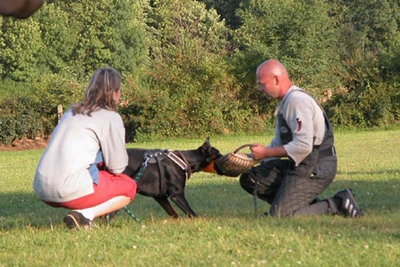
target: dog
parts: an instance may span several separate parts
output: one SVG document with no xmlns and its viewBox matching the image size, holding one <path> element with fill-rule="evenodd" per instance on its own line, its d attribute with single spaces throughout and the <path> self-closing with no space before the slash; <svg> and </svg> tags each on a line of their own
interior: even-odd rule
<svg viewBox="0 0 400 267">
<path fill-rule="evenodd" d="M 179 218 L 178 214 L 171 204 L 169 198 L 190 218 L 196 217 L 197 215 L 190 206 L 185 196 L 185 186 L 192 173 L 202 171 L 209 172 L 213 172 L 214 160 L 222 156 L 218 150 L 210 144 L 209 138 L 199 147 L 193 150 L 184 150 L 178 151 L 155 149 L 150 150 L 135 148 L 127 148 L 129 158 L 128 165 L 124 172 L 138 183 L 138 193 L 145 196 L 153 197 L 166 212 L 170 216 L 174 218 Z"/>
</svg>

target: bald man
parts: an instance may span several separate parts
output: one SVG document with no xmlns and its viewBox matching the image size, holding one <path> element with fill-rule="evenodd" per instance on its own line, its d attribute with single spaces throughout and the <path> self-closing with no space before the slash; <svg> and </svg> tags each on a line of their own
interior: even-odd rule
<svg viewBox="0 0 400 267">
<path fill-rule="evenodd" d="M 6 16 L 10 16 L 19 19 L 25 19 L 29 17 L 39 9 L 43 4 L 43 0 L 0 0 L 0 15 Z"/>
<path fill-rule="evenodd" d="M 337 170 L 337 159 L 334 146 L 334 136 L 331 124 L 325 113 L 313 97 L 300 88 L 293 85 L 286 69 L 278 60 L 270 59 L 259 65 L 256 72 L 259 89 L 268 98 L 280 100 L 275 114 L 277 117 L 274 137 L 268 147 L 262 144 L 253 144 L 250 148 L 255 159 L 263 161 L 259 165 L 242 174 L 240 178 L 240 184 L 245 190 L 270 204 L 269 216 L 288 217 L 306 215 L 330 215 L 338 214 L 348 217 L 357 217 L 362 215 L 362 211 L 359 207 L 350 189 L 341 190 L 334 197 L 322 200 L 317 197 L 334 181 Z"/>
</svg>

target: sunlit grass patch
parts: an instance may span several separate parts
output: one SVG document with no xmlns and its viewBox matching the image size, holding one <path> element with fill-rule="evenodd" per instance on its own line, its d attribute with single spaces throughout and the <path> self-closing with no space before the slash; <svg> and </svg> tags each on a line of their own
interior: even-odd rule
<svg viewBox="0 0 400 267">
<path fill-rule="evenodd" d="M 192 207 L 200 216 L 194 220 L 183 217 L 178 220 L 171 219 L 153 199 L 139 195 L 128 207 L 141 221 L 140 225 L 123 210 L 120 211 L 110 225 L 97 223 L 97 227 L 91 231 L 69 231 L 61 220 L 68 211 L 49 207 L 36 198 L 32 189 L 32 182 L 36 166 L 43 150 L 11 152 L 0 152 L 0 167 L 2 171 L 0 182 L 0 266 L 186 266 L 399 266 L 400 262 L 400 183 L 399 130 L 366 132 L 339 132 L 336 136 L 336 145 L 339 158 L 338 174 L 332 185 L 322 195 L 328 197 L 343 188 L 351 187 L 365 213 L 363 218 L 351 219 L 334 216 L 308 217 L 296 219 L 280 219 L 263 216 L 270 206 L 261 201 L 257 201 L 257 215 L 253 197 L 241 189 L 237 178 L 226 177 L 205 173 L 195 173 L 187 183 L 186 196 Z M 268 142 L 272 136 L 211 136 L 211 144 L 217 147 L 224 155 L 242 144 L 252 142 Z M 201 145 L 206 137 L 191 140 L 181 139 L 129 144 L 129 147 L 184 149 L 194 149 Z"/>
</svg>

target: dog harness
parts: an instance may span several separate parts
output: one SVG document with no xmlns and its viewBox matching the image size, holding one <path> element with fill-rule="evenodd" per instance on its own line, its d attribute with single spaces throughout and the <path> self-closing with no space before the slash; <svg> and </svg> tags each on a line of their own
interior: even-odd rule
<svg viewBox="0 0 400 267">
<path fill-rule="evenodd" d="M 172 150 L 167 150 L 167 157 L 169 158 L 182 169 L 185 173 L 186 180 L 187 179 L 189 179 L 192 173 L 191 168 L 185 157 L 180 153 L 178 151 L 179 155 L 178 157 L 176 154 L 174 154 Z"/>
<path fill-rule="evenodd" d="M 139 181 L 142 175 L 144 170 L 147 166 L 148 163 L 158 163 L 157 157 L 165 156 L 169 158 L 170 159 L 182 169 L 185 173 L 185 179 L 189 179 L 192 173 L 191 167 L 190 166 L 183 154 L 179 152 L 179 156 L 175 154 L 172 150 L 168 149 L 166 149 L 161 151 L 157 150 L 150 150 L 145 152 L 144 155 L 144 160 L 138 173 L 135 178 L 135 181 Z"/>
</svg>

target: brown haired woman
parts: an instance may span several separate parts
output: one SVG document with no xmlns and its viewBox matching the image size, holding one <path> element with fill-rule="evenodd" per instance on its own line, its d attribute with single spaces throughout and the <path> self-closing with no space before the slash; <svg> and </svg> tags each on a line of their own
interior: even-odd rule
<svg viewBox="0 0 400 267">
<path fill-rule="evenodd" d="M 118 71 L 112 68 L 100 68 L 93 75 L 87 88 L 84 102 L 73 105 L 64 115 L 52 134 L 49 144 L 39 162 L 33 183 L 33 187 L 39 199 L 51 206 L 72 209 L 70 213 L 63 218 L 68 228 L 91 228 L 93 219 L 124 207 L 134 199 L 137 191 L 137 185 L 135 181 L 122 173 L 127 165 L 128 159 L 125 144 L 125 130 L 121 116 L 117 112 L 117 107 L 121 94 L 121 77 Z M 100 163 L 103 167 L 99 170 Z"/>
</svg>

